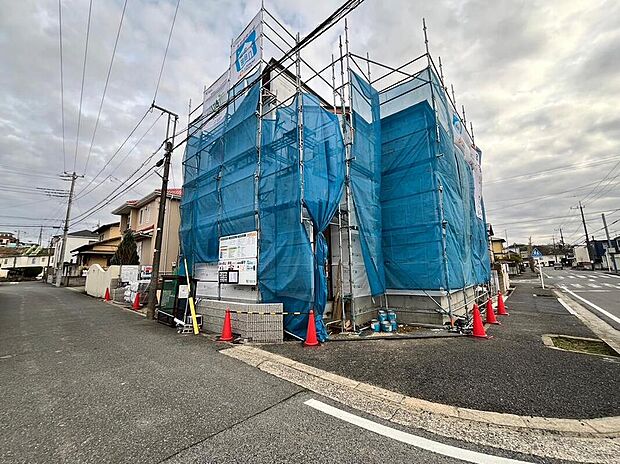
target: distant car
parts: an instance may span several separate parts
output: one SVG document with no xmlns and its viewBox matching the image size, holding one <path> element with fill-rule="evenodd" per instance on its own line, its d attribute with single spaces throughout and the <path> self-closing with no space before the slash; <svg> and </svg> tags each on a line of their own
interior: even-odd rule
<svg viewBox="0 0 620 464">
<path fill-rule="evenodd" d="M 563 269 L 563 265 L 560 263 L 555 263 L 553 267 L 555 271 L 556 270 L 561 270 Z"/>
</svg>

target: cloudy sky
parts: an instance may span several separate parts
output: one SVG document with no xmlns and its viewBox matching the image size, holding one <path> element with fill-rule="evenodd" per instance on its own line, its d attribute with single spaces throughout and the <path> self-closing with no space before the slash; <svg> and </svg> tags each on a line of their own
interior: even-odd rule
<svg viewBox="0 0 620 464">
<path fill-rule="evenodd" d="M 468 121 L 473 121 L 476 141 L 483 151 L 484 192 L 488 218 L 497 234 L 522 243 L 531 235 L 535 242 L 548 243 L 561 226 L 567 243 L 583 240 L 578 210 L 573 209 L 582 199 L 590 234 L 603 238 L 600 212 L 606 212 L 612 233 L 620 234 L 620 1 L 459 1 L 413 2 L 406 0 L 368 0 L 349 16 L 351 50 L 394 66 L 423 53 L 422 17 L 426 17 L 432 54 L 442 57 L 447 84 L 454 84 L 458 106 L 465 105 Z M 102 202 L 159 147 L 165 132 L 165 118 L 150 112 L 127 142 L 119 149 L 152 102 L 177 1 L 128 0 L 111 73 L 94 140 L 93 134 L 125 0 L 93 0 L 83 95 L 81 91 L 89 1 L 63 0 L 64 150 L 62 123 L 59 42 L 59 6 L 56 0 L 3 1 L 0 19 L 0 175 L 0 230 L 20 230 L 27 240 L 37 241 L 38 225 L 57 226 L 64 217 L 63 200 L 40 189 L 67 189 L 69 184 L 57 176 L 65 170 L 85 175 L 76 185 L 77 197 L 71 217 L 82 218 L 74 229 L 89 228 L 115 219 L 108 213 L 124 200 L 141 197 L 157 186 L 158 177 L 150 176 L 89 217 L 83 215 Z M 180 124 L 186 124 L 189 98 L 195 106 L 200 100 L 203 86 L 211 83 L 227 68 L 230 41 L 259 10 L 260 0 L 237 1 L 181 0 L 156 103 L 180 114 Z M 265 6 L 293 32 L 299 31 L 302 37 L 332 12 L 341 1 L 317 0 L 265 0 Z M 303 53 L 319 69 L 337 47 L 338 26 Z M 174 153 L 173 186 L 182 186 L 181 150 Z M 77 132 L 81 93 L 82 99 L 79 138 Z M 56 229 L 44 229 L 44 239 Z"/>
</svg>

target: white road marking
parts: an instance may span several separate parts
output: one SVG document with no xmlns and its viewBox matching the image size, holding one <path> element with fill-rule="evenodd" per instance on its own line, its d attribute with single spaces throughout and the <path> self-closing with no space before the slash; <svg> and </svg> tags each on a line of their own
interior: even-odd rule
<svg viewBox="0 0 620 464">
<path fill-rule="evenodd" d="M 608 293 L 612 291 L 610 290 L 602 289 L 586 289 L 582 290 L 575 290 L 575 292 L 582 293 Z"/>
<path fill-rule="evenodd" d="M 612 274 L 605 274 L 608 275 L 610 277 L 612 277 L 620 279 L 620 275 Z"/>
<path fill-rule="evenodd" d="M 576 276 L 582 279 L 587 279 L 587 276 L 583 275 L 576 274 L 578 275 Z"/>
<path fill-rule="evenodd" d="M 557 298 L 559 303 L 571 314 L 575 316 L 577 316 L 577 313 L 565 302 L 561 298 Z M 566 288 L 564 287 L 563 287 L 561 288 Z"/>
<path fill-rule="evenodd" d="M 606 274 L 600 274 L 599 276 L 603 278 L 608 279 L 612 277 Z"/>
<path fill-rule="evenodd" d="M 580 284 L 576 283 L 575 284 L 571 284 L 573 287 L 578 288 L 582 288 L 584 287 Z"/>
<path fill-rule="evenodd" d="M 588 287 L 595 288 L 601 288 L 601 286 L 593 283 L 592 283 L 588 285 L 590 286 Z"/>
<path fill-rule="evenodd" d="M 573 275 L 569 275 L 568 277 L 572 279 L 573 279 L 577 278 Z"/>
<path fill-rule="evenodd" d="M 561 275 L 557 276 L 559 279 L 565 279 L 565 276 Z"/>
<path fill-rule="evenodd" d="M 620 289 L 620 286 L 609 283 L 603 283 L 603 285 L 608 287 L 616 289 Z"/>
<path fill-rule="evenodd" d="M 522 464 L 526 461 L 521 461 L 489 455 L 478 452 L 460 448 L 431 440 L 421 437 L 386 426 L 336 408 L 317 400 L 312 399 L 305 401 L 306 405 L 331 416 L 382 436 L 390 438 L 434 453 L 459 459 L 463 461 L 483 464 L 487 463 L 508 464 Z"/>
<path fill-rule="evenodd" d="M 553 278 L 552 277 L 546 273 L 543 272 L 544 276 L 549 279 Z"/>
<path fill-rule="evenodd" d="M 620 318 L 617 317 L 607 311 L 584 298 L 578 295 L 567 288 L 565 288 L 566 291 L 580 300 L 584 302 L 594 309 L 598 311 L 602 314 L 606 316 L 614 321 L 619 324 L 620 324 Z"/>
</svg>

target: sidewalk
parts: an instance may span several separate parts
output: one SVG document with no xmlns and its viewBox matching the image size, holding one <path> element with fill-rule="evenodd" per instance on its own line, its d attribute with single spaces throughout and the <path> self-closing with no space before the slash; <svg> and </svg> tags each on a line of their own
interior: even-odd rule
<svg viewBox="0 0 620 464">
<path fill-rule="evenodd" d="M 570 314 L 549 291 L 544 292 L 532 278 L 516 282 L 516 289 L 506 303 L 510 316 L 501 317 L 502 326 L 487 326 L 487 333 L 494 337 L 489 340 L 466 337 L 414 340 L 392 340 L 343 342 L 328 343 L 316 348 L 305 348 L 294 342 L 278 345 L 265 345 L 262 349 L 329 372 L 405 395 L 433 402 L 473 409 L 530 416 L 585 419 L 620 415 L 620 363 L 618 359 L 562 351 L 544 347 L 542 334 L 557 334 L 597 338 L 578 318 Z"/>
</svg>

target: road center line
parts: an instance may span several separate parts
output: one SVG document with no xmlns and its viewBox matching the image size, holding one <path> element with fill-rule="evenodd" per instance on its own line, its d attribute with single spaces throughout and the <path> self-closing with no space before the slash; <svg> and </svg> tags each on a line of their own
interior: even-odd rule
<svg viewBox="0 0 620 464">
<path fill-rule="evenodd" d="M 347 412 L 334 407 L 314 399 L 306 400 L 304 404 L 324 413 L 369 431 L 434 453 L 459 459 L 468 462 L 484 464 L 486 463 L 509 464 L 522 464 L 526 461 L 521 461 L 489 455 L 448 445 L 421 437 L 386 426 Z"/>
<path fill-rule="evenodd" d="M 584 302 L 591 307 L 614 321 L 619 324 L 620 324 L 620 318 L 617 317 L 600 307 L 591 302 L 572 291 L 567 288 L 565 288 L 566 292 L 567 292 L 573 296 Z"/>
</svg>

